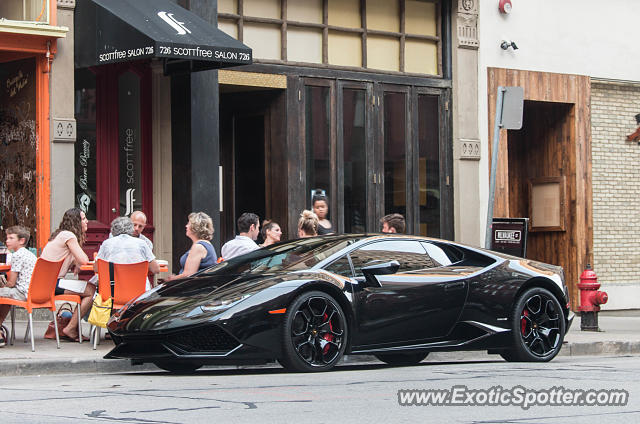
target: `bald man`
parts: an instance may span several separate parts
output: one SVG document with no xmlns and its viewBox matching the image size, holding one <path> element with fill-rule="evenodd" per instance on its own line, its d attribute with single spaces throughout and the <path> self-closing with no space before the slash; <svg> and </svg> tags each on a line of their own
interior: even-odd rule
<svg viewBox="0 0 640 424">
<path fill-rule="evenodd" d="M 153 248 L 153 243 L 145 236 L 142 233 L 147 223 L 147 218 L 145 214 L 141 211 L 135 211 L 131 213 L 130 218 L 133 223 L 134 227 L 134 232 L 133 236 L 139 238 L 147 243 L 152 250 Z"/>
</svg>

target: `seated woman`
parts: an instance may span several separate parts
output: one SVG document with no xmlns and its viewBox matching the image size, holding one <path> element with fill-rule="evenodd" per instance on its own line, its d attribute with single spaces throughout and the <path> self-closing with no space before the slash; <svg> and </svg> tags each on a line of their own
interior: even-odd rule
<svg viewBox="0 0 640 424">
<path fill-rule="evenodd" d="M 313 237 L 318 235 L 318 231 L 319 223 L 318 216 L 313 212 L 308 210 L 304 210 L 301 214 L 298 223 L 298 235 L 300 238 Z"/>
<path fill-rule="evenodd" d="M 282 233 L 280 226 L 275 222 L 269 220 L 265 220 L 262 225 L 261 236 L 264 241 L 259 247 L 264 247 L 280 242 Z"/>
<path fill-rule="evenodd" d="M 210 241 L 212 239 L 214 230 L 212 220 L 208 215 L 203 212 L 194 212 L 189 215 L 186 227 L 186 235 L 191 239 L 193 243 L 191 247 L 180 259 L 181 269 L 179 275 L 172 275 L 166 280 L 170 280 L 187 277 L 201 270 L 209 267 L 217 263 L 217 256 L 214 248 Z"/>
<path fill-rule="evenodd" d="M 90 259 L 82 249 L 85 239 L 88 221 L 84 213 L 79 208 L 73 208 L 66 211 L 57 230 L 53 232 L 48 242 L 42 250 L 41 257 L 46 260 L 57 262 L 64 259 L 59 275 L 58 285 L 74 264 L 77 268 L 88 263 Z M 55 295 L 66 294 L 79 295 L 82 299 L 79 307 L 75 310 L 72 318 L 67 326 L 62 331 L 66 337 L 77 341 L 80 334 L 77 317 L 78 309 L 82 317 L 90 310 L 96 287 L 92 284 L 86 284 L 85 290 L 81 293 L 60 288 L 57 284 L 55 291 Z"/>
</svg>

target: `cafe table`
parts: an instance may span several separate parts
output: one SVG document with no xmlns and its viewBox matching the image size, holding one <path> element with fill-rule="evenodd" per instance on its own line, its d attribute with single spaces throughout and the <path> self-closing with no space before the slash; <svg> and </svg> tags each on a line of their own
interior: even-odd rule
<svg viewBox="0 0 640 424">
<path fill-rule="evenodd" d="M 160 267 L 160 272 L 169 272 L 168 265 L 167 261 L 157 260 L 159 261 L 157 261 Z M 94 261 L 91 261 L 85 265 L 80 266 L 81 271 L 93 271 L 94 263 Z"/>
</svg>

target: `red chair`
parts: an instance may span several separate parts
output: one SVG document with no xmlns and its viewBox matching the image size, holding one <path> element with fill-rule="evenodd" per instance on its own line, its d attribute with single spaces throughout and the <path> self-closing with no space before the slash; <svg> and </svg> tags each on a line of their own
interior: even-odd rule
<svg viewBox="0 0 640 424">
<path fill-rule="evenodd" d="M 32 353 L 35 349 L 32 311 L 35 309 L 46 308 L 52 311 L 52 318 L 54 323 L 56 336 L 57 348 L 60 348 L 56 316 L 55 317 L 56 306 L 55 308 L 54 294 L 58 276 L 64 260 L 57 262 L 51 262 L 38 257 L 31 278 L 26 302 L 4 297 L 0 297 L 0 304 L 4 304 L 21 307 L 26 309 L 29 315 L 29 325 L 28 330 L 31 336 L 31 341 Z M 11 313 L 12 325 L 11 341 L 15 340 L 15 324 L 14 315 Z"/>
<path fill-rule="evenodd" d="M 131 264 L 118 264 L 114 263 L 114 272 L 113 311 L 117 310 L 123 307 L 126 303 L 142 294 L 146 291 L 146 287 L 148 268 L 149 262 L 140 262 Z M 111 295 L 109 268 L 109 262 L 105 261 L 101 259 L 97 259 L 98 275 L 98 292 L 103 301 L 109 299 Z M 93 327 L 91 333 L 94 351 L 101 336 L 101 331 L 100 327 Z"/>
</svg>

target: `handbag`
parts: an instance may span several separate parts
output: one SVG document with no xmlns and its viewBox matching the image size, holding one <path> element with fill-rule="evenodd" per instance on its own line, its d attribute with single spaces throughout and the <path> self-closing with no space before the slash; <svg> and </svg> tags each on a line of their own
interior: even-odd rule
<svg viewBox="0 0 640 424">
<path fill-rule="evenodd" d="M 57 313 L 55 318 L 57 322 L 58 334 L 60 338 L 65 336 L 62 331 L 69 323 L 72 317 L 63 315 L 64 312 L 68 312 L 72 314 L 73 312 L 72 306 L 68 303 L 64 303 L 59 309 Z M 56 339 L 55 330 L 55 325 L 52 320 L 48 325 L 43 338 L 50 339 Z"/>
<path fill-rule="evenodd" d="M 109 262 L 109 271 L 111 295 L 108 299 L 104 300 L 100 294 L 98 293 L 94 299 L 90 313 L 87 321 L 92 325 L 103 328 L 106 328 L 107 323 L 113 312 L 114 280 L 114 266 L 112 262 Z"/>
</svg>

